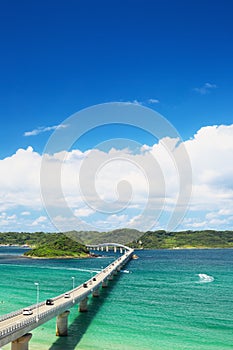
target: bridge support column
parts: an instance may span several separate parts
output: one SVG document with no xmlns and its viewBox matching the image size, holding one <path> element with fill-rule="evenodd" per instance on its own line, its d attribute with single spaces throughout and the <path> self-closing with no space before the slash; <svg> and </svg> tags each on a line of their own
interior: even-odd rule
<svg viewBox="0 0 233 350">
<path fill-rule="evenodd" d="M 113 280 L 113 274 L 111 274 L 110 276 L 109 274 L 108 280 L 111 280 L 109 281 Z"/>
<path fill-rule="evenodd" d="M 117 247 L 115 245 L 114 247 L 114 253 L 118 252 L 117 251 Z"/>
<path fill-rule="evenodd" d="M 106 252 L 110 251 L 109 250 L 109 247 L 107 245 L 106 247 Z"/>
<path fill-rule="evenodd" d="M 120 249 L 120 253 L 122 254 L 123 253 L 123 249 L 121 247 Z"/>
<path fill-rule="evenodd" d="M 68 316 L 70 312 L 69 310 L 68 310 L 57 316 L 56 331 L 56 336 L 67 336 L 68 334 Z"/>
<path fill-rule="evenodd" d="M 107 288 L 108 286 L 108 281 L 106 280 L 105 279 L 102 283 L 102 288 Z"/>
<path fill-rule="evenodd" d="M 117 269 L 118 273 L 121 269 L 121 266 L 118 266 Z"/>
<path fill-rule="evenodd" d="M 88 311 L 87 304 L 88 298 L 86 297 L 82 300 L 81 301 L 79 305 L 79 312 L 86 312 Z"/>
<path fill-rule="evenodd" d="M 92 296 L 95 297 L 99 297 L 99 288 L 98 288 L 94 290 L 93 289 Z"/>
<path fill-rule="evenodd" d="M 11 350 L 28 350 L 28 344 L 32 336 L 32 334 L 30 333 L 28 333 L 26 334 L 12 342 L 11 345 Z"/>
<path fill-rule="evenodd" d="M 113 275 L 117 275 L 117 270 L 114 270 L 113 273 Z"/>
</svg>

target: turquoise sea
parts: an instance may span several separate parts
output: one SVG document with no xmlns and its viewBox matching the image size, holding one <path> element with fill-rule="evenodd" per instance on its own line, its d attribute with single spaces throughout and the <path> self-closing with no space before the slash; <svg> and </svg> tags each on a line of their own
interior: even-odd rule
<svg viewBox="0 0 233 350">
<path fill-rule="evenodd" d="M 30 350 L 146 350 L 216 350 L 233 349 L 233 249 L 214 249 L 212 250 L 159 250 L 137 251 L 138 260 L 132 260 L 107 288 L 102 290 L 99 298 L 89 299 L 89 311 L 83 314 L 79 314 L 76 306 L 72 308 L 69 318 L 69 336 L 61 338 L 55 337 L 55 318 L 32 332 L 33 336 L 30 342 Z M 111 252 L 106 257 L 78 260 L 47 260 L 27 259 L 22 257 L 23 248 L 9 247 L 0 247 L 0 315 L 36 303 L 36 287 L 33 282 L 40 282 L 40 301 L 47 299 L 72 288 L 72 277 L 75 277 L 75 285 L 80 284 L 113 260 L 115 256 Z M 10 350 L 10 344 L 2 348 L 5 350 Z"/>
</svg>

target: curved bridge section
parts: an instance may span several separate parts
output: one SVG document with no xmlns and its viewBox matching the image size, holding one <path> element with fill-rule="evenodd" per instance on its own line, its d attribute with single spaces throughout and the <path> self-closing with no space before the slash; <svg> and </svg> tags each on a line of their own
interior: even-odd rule
<svg viewBox="0 0 233 350">
<path fill-rule="evenodd" d="M 56 335 L 61 336 L 67 335 L 69 309 L 79 303 L 79 311 L 83 312 L 87 311 L 87 306 L 88 296 L 92 294 L 93 298 L 98 296 L 100 287 L 107 287 L 108 281 L 113 279 L 113 275 L 117 273 L 132 257 L 134 250 L 123 245 L 112 243 L 107 243 L 103 244 L 86 246 L 92 250 L 108 251 L 112 249 L 116 252 L 117 248 L 124 254 L 119 257 L 113 262 L 107 266 L 93 277 L 77 287 L 53 298 L 53 305 L 46 305 L 46 301 L 29 306 L 28 309 L 34 311 L 32 315 L 25 316 L 22 309 L 0 317 L 0 347 L 12 342 L 11 350 L 28 350 L 28 343 L 32 335 L 29 332 L 53 318 L 57 316 Z M 66 297 L 68 293 L 68 299 Z"/>
<path fill-rule="evenodd" d="M 103 244 L 91 245 L 87 245 L 87 248 L 91 250 L 94 249 L 92 250 L 105 251 L 103 250 L 109 251 L 111 248 L 116 254 L 117 249 L 119 249 L 120 253 L 123 253 L 123 250 L 125 253 L 130 250 L 130 248 L 124 245 L 116 243 L 101 243 Z"/>
</svg>

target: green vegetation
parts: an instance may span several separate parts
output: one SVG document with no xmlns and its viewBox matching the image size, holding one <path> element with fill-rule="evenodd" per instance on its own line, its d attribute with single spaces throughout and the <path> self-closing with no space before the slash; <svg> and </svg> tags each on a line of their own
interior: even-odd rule
<svg viewBox="0 0 233 350">
<path fill-rule="evenodd" d="M 15 232 L 8 232 L 4 233 L 0 233 L 0 245 L 17 245 L 21 246 L 26 245 L 31 247 L 32 249 L 25 254 L 26 256 L 37 257 L 46 257 L 50 258 L 59 257 L 83 257 L 88 256 L 88 251 L 85 245 L 78 243 L 61 233 L 46 233 L 42 232 L 28 233 L 23 232 L 19 233 Z"/>
<path fill-rule="evenodd" d="M 135 240 L 128 245 L 135 248 L 152 249 L 167 249 L 190 248 L 233 248 L 233 231 L 216 231 L 212 230 L 196 231 L 169 232 L 168 232 L 162 230 L 158 231 L 149 231 L 143 234 L 139 239 Z"/>
<path fill-rule="evenodd" d="M 74 241 L 68 237 L 63 234 L 46 234 L 46 242 L 44 241 L 31 250 L 25 253 L 24 255 L 32 257 L 44 257 L 48 258 L 67 257 L 77 258 L 84 257 L 88 256 L 88 252 L 87 248 L 83 245 Z"/>
<path fill-rule="evenodd" d="M 144 233 L 134 229 L 129 229 L 123 228 L 125 229 L 118 229 L 111 231 L 107 232 L 87 231 L 76 231 L 66 232 L 66 235 L 75 240 L 81 242 L 85 244 L 111 243 L 127 244 L 127 243 L 137 239 Z"/>
<path fill-rule="evenodd" d="M 87 231 L 75 231 L 65 232 L 65 235 L 70 238 L 77 242 L 84 244 L 111 243 L 116 243 L 125 244 L 134 240 L 136 240 L 144 233 L 134 229 L 117 229 L 109 232 Z M 19 232 L 6 232 L 4 233 L 0 233 L 0 245 L 8 244 L 9 245 L 28 245 L 32 247 L 40 244 L 48 242 L 49 236 L 52 237 L 52 233 L 37 232 L 33 233 Z"/>
<path fill-rule="evenodd" d="M 34 248 L 27 254 L 31 256 L 49 257 L 68 256 L 73 257 L 86 255 L 87 251 L 84 244 L 111 243 L 116 243 L 125 244 L 135 248 L 152 249 L 164 249 L 187 248 L 233 248 L 233 231 L 216 231 L 212 230 L 198 231 L 167 232 L 162 230 L 153 232 L 149 231 L 145 233 L 131 229 L 118 229 L 110 232 L 84 231 L 76 231 L 66 232 L 65 235 L 58 233 L 48 233 L 40 232 L 30 233 L 20 232 L 22 233 L 12 232 L 0 233 L 0 245 L 27 245 Z"/>
<path fill-rule="evenodd" d="M 39 242 L 46 241 L 47 235 L 46 233 L 42 232 L 29 233 L 25 232 L 3 232 L 5 233 L 0 233 L 0 245 L 21 245 L 19 246 L 26 245 L 33 246 L 39 243 Z"/>
</svg>

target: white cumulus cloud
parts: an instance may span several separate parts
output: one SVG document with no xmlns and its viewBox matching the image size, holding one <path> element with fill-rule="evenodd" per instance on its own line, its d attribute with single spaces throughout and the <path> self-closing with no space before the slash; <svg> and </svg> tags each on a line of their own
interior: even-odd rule
<svg viewBox="0 0 233 350">
<path fill-rule="evenodd" d="M 127 149 L 120 150 L 114 148 L 107 152 L 96 149 L 83 152 L 79 150 L 65 151 L 51 155 L 45 155 L 43 159 L 46 163 L 46 179 L 49 189 L 47 205 L 54 210 L 57 222 L 62 222 L 67 229 L 72 228 L 68 225 L 75 225 L 75 215 L 91 225 L 99 225 L 105 229 L 128 226 L 143 229 L 147 223 L 154 223 L 158 227 L 162 227 L 160 220 L 160 213 L 165 211 L 168 215 L 173 209 L 180 189 L 179 176 L 173 157 L 175 153 L 178 159 L 182 144 L 177 145 L 177 140 L 167 138 L 152 146 L 144 145 L 135 154 Z M 233 151 L 233 125 L 205 126 L 195 134 L 193 138 L 184 142 L 192 167 L 192 196 L 189 206 L 189 210 L 183 223 L 183 228 L 229 228 L 233 223 Z M 43 204 L 41 198 L 41 180 L 40 176 L 42 156 L 30 147 L 26 149 L 19 149 L 11 156 L 0 160 L 0 226 L 14 229 L 19 222 L 22 226 L 22 230 L 29 227 L 44 228 L 50 227 L 49 221 L 43 213 Z M 61 164 L 61 192 L 56 192 L 54 177 Z M 67 217 L 64 208 L 64 203 L 73 215 L 72 219 Z M 38 213 L 37 218 L 31 216 L 33 211 Z"/>
<path fill-rule="evenodd" d="M 33 221 L 31 225 L 34 226 L 43 225 L 44 228 L 44 225 L 43 224 L 48 220 L 47 217 L 43 216 L 41 216 L 39 217 Z"/>
</svg>

